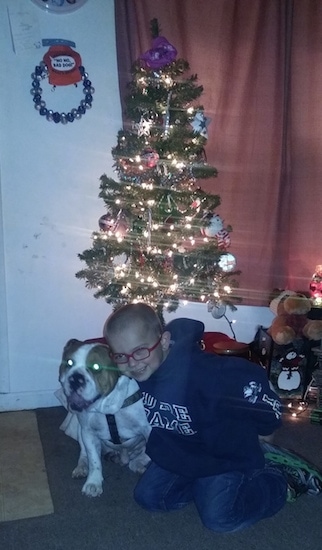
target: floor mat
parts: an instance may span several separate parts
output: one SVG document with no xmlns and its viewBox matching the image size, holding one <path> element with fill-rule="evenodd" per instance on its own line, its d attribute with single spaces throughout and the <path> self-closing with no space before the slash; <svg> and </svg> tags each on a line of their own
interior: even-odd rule
<svg viewBox="0 0 322 550">
<path fill-rule="evenodd" d="M 0 521 L 7 521 L 51 514 L 54 510 L 47 479 L 42 447 L 39 435 L 35 411 L 16 411 L 0 413 Z"/>
</svg>

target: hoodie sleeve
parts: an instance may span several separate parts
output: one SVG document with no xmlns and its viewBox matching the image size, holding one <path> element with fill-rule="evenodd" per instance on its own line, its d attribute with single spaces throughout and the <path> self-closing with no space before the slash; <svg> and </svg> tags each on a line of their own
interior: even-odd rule
<svg viewBox="0 0 322 550">
<path fill-rule="evenodd" d="M 239 414 L 248 419 L 252 425 L 256 428 L 258 435 L 268 435 L 274 432 L 277 428 L 281 426 L 282 408 L 280 400 L 276 393 L 271 389 L 267 375 L 265 370 L 260 366 L 243 359 L 238 359 L 232 362 L 231 366 L 225 366 L 224 369 L 231 368 L 229 386 L 226 381 L 226 389 L 227 405 L 234 410 L 234 414 Z M 225 379 L 227 380 L 227 373 Z"/>
</svg>

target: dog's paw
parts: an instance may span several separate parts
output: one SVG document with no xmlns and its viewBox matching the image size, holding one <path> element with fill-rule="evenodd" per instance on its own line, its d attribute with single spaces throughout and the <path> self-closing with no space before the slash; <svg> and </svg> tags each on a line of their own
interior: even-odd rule
<svg viewBox="0 0 322 550">
<path fill-rule="evenodd" d="M 82 488 L 82 493 L 87 496 L 92 498 L 100 496 L 103 492 L 102 483 L 98 484 L 90 482 L 86 482 Z"/>
<path fill-rule="evenodd" d="M 144 452 L 143 454 L 139 456 L 134 459 L 129 461 L 129 469 L 134 472 L 139 474 L 143 474 L 146 470 L 151 460 Z"/>
<path fill-rule="evenodd" d="M 72 478 L 86 478 L 88 475 L 88 464 L 84 462 L 80 462 L 73 471 L 72 474 Z"/>
<path fill-rule="evenodd" d="M 130 463 L 129 465 L 129 469 L 135 473 L 140 474 L 144 474 L 147 468 L 147 466 L 143 465 L 137 465 L 133 467 Z"/>
<path fill-rule="evenodd" d="M 121 453 L 117 451 L 108 451 L 104 456 L 104 460 L 112 462 L 118 464 L 122 464 L 121 455 Z"/>
</svg>

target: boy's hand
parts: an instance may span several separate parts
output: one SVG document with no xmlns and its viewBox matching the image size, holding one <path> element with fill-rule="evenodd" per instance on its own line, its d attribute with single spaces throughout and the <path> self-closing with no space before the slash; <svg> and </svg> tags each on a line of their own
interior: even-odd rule
<svg viewBox="0 0 322 550">
<path fill-rule="evenodd" d="M 260 442 L 272 443 L 274 438 L 274 433 L 264 436 L 260 435 L 259 434 L 258 438 Z"/>
</svg>

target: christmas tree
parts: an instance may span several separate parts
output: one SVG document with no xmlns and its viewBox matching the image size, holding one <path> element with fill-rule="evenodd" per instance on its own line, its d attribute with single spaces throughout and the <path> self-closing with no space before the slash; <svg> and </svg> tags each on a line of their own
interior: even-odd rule
<svg viewBox="0 0 322 550">
<path fill-rule="evenodd" d="M 209 119 L 205 116 L 203 107 L 198 101 L 204 90 L 197 83 L 197 75 L 186 76 L 189 71 L 189 62 L 177 58 L 177 50 L 159 32 L 158 22 L 154 18 L 151 22 L 152 48 L 142 55 L 134 65 L 126 99 L 126 116 L 129 123 L 118 134 L 117 144 L 112 150 L 115 170 L 119 176 L 117 181 L 102 174 L 99 197 L 104 200 L 106 210 L 99 220 L 99 229 L 92 234 L 93 246 L 78 256 L 88 266 L 76 274 L 77 278 L 86 279 L 86 286 L 95 289 L 95 298 L 102 297 L 116 308 L 126 303 L 144 301 L 156 308 L 162 318 L 163 311 L 176 311 L 180 300 L 205 302 L 215 318 L 224 315 L 227 304 L 232 309 L 237 298 L 232 293 L 237 286 L 234 256 L 228 253 L 231 227 L 226 227 L 216 210 L 220 203 L 220 196 L 203 191 L 199 180 L 217 177 L 217 170 L 206 162 L 205 149 Z"/>
</svg>

